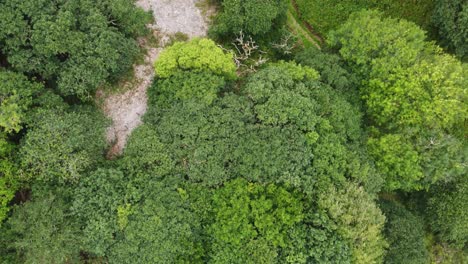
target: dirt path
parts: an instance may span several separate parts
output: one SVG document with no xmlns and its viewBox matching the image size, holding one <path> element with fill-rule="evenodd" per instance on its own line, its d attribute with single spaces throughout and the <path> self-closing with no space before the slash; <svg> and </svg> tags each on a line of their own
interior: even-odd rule
<svg viewBox="0 0 468 264">
<path fill-rule="evenodd" d="M 130 83 L 124 84 L 125 88 L 123 93 L 106 95 L 102 107 L 106 115 L 112 120 L 112 124 L 107 131 L 107 140 L 112 146 L 108 153 L 108 157 L 113 157 L 122 153 L 128 137 L 134 129 L 142 123 L 142 117 L 145 113 L 147 108 L 147 96 L 146 92 L 154 77 L 153 65 L 162 49 L 160 48 L 148 47 L 145 39 L 141 39 L 140 44 L 148 49 L 143 64 L 134 66 L 134 80 Z M 147 26 L 160 37 L 160 46 L 164 46 L 170 35 L 179 32 L 185 33 L 191 38 L 206 35 L 208 25 L 200 10 L 196 7 L 196 3 L 200 0 L 138 0 L 136 4 L 146 10 L 154 13 L 156 23 Z M 102 91 L 97 94 L 106 94 Z"/>
</svg>

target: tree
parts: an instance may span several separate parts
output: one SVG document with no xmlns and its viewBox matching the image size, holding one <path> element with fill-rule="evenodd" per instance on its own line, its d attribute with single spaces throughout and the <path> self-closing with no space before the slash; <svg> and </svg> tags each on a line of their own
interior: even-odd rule
<svg viewBox="0 0 468 264">
<path fill-rule="evenodd" d="M 318 49 L 313 47 L 307 49 L 295 55 L 295 61 L 303 65 L 313 68 L 319 72 L 321 81 L 331 86 L 336 89 L 346 91 L 346 93 L 352 93 L 354 86 L 357 82 L 356 77 L 344 68 L 344 61 L 336 54 L 328 53 L 324 51 Z"/>
<path fill-rule="evenodd" d="M 275 248 L 281 248 L 286 247 L 288 240 L 288 231 L 297 223 L 302 221 L 303 216 L 301 198 L 298 193 L 290 192 L 286 189 L 272 184 L 264 186 L 247 182 L 242 177 L 229 182 L 223 187 L 214 192 L 213 201 L 214 221 L 208 232 L 212 238 L 214 251 L 210 253 L 211 257 L 216 263 L 239 263 L 244 259 L 251 263 L 265 263 L 264 261 L 269 260 L 277 254 Z M 247 245 L 245 250 L 237 251 Z M 243 255 L 249 252 L 254 255 Z"/>
<path fill-rule="evenodd" d="M 336 222 L 338 231 L 345 239 L 349 239 L 351 247 L 353 263 L 381 263 L 385 254 L 385 249 L 387 245 L 382 233 L 385 221 L 385 217 L 380 210 L 369 194 L 365 192 L 363 188 L 349 182 L 343 189 L 332 188 L 325 192 L 321 193 L 318 201 L 319 207 L 327 211 L 328 215 Z"/>
<path fill-rule="evenodd" d="M 17 170 L 16 166 L 13 161 L 12 152 L 14 148 L 14 145 L 7 141 L 4 134 L 0 133 L 0 227 L 4 219 L 6 219 L 8 211 L 10 210 L 9 205 L 10 201 L 14 198 L 18 185 L 17 178 L 16 179 Z"/>
<path fill-rule="evenodd" d="M 41 84 L 29 81 L 24 75 L 8 71 L 0 71 L 0 127 L 5 133 L 17 132 L 21 129 L 26 117 L 27 112 L 33 103 L 33 97 L 37 95 L 43 88 Z"/>
<path fill-rule="evenodd" d="M 117 162 L 117 165 L 130 176 L 138 178 L 141 175 L 146 175 L 150 174 L 152 178 L 161 178 L 170 174 L 175 166 L 174 162 L 171 158 L 171 156 L 167 149 L 167 146 L 161 143 L 158 137 L 156 129 L 148 124 L 144 124 L 133 131 L 131 136 L 128 141 L 124 153 L 123 158 Z"/>
<path fill-rule="evenodd" d="M 466 75 L 466 67 L 452 57 L 441 52 L 440 48 L 425 40 L 425 33 L 415 25 L 406 21 L 387 18 L 381 18 L 381 13 L 373 11 L 364 11 L 353 15 L 343 26 L 330 34 L 329 42 L 333 48 L 337 50 L 350 67 L 358 73 L 362 83 L 360 90 L 372 128 L 368 144 L 380 170 L 387 179 L 386 189 L 390 190 L 401 189 L 408 190 L 426 188 L 438 181 L 450 181 L 463 173 L 464 150 L 462 144 L 464 116 L 468 113 L 464 88 L 467 84 Z M 436 169 L 433 162 L 437 163 Z"/>
<path fill-rule="evenodd" d="M 378 1 L 370 0 L 296 0 L 298 9 L 302 18 L 321 34 L 326 34 L 331 30 L 335 30 L 349 18 L 353 13 L 361 11 L 363 9 L 377 9 L 383 12 L 387 16 L 399 19 L 406 19 L 415 23 L 424 28 L 429 29 L 431 22 L 431 16 L 433 8 L 433 1 L 429 0 L 424 0 L 415 2 L 402 0 L 382 0 Z"/>
<path fill-rule="evenodd" d="M 139 204 L 131 205 L 121 211 L 127 211 L 119 214 L 125 218 L 121 227 L 121 232 L 116 235 L 116 241 L 109 250 L 107 255 L 110 263 L 202 263 L 201 259 L 202 253 L 199 236 L 201 229 L 198 218 L 190 209 L 189 201 L 185 195 L 185 190 L 178 186 L 179 179 L 167 179 L 160 181 L 148 180 L 144 189 L 145 196 Z M 147 179 L 152 179 L 149 174 Z"/>
<path fill-rule="evenodd" d="M 156 99 L 156 102 L 152 102 L 150 103 L 159 107 L 166 107 L 171 105 L 174 101 L 181 100 L 196 100 L 202 103 L 209 105 L 217 98 L 220 91 L 225 85 L 225 81 L 223 77 L 207 72 L 202 72 L 198 73 L 190 71 L 188 72 L 178 71 L 172 76 L 166 79 L 162 79 L 155 82 L 154 81 L 153 88 L 149 91 L 157 94 L 150 97 Z"/>
<path fill-rule="evenodd" d="M 468 53 L 468 45 L 467 41 L 468 37 L 468 31 L 465 29 L 468 28 L 468 4 L 466 1 L 458 0 L 436 0 L 435 4 L 433 17 L 433 21 L 438 30 L 439 36 L 442 40 L 443 45 L 456 53 L 462 60 L 466 60 Z"/>
<path fill-rule="evenodd" d="M 230 35 L 237 34 L 242 31 L 249 35 L 263 35 L 271 31 L 275 27 L 277 27 L 280 22 L 285 16 L 287 8 L 287 1 L 281 0 L 269 0 L 265 1 L 259 0 L 243 0 L 239 1 L 231 0 L 222 0 L 222 13 L 216 18 L 216 22 L 212 31 L 219 35 Z"/>
<path fill-rule="evenodd" d="M 100 114 L 91 108 L 84 107 L 64 112 L 56 110 L 46 110 L 40 111 L 36 114 L 34 123 L 30 125 L 30 129 L 22 141 L 19 152 L 21 175 L 25 180 L 35 180 L 57 182 L 61 183 L 66 182 L 76 182 L 84 171 L 89 170 L 103 158 L 104 150 L 106 146 L 105 137 L 105 129 L 107 122 Z"/>
<path fill-rule="evenodd" d="M 195 38 L 188 42 L 177 42 L 162 52 L 155 64 L 155 70 L 157 75 L 161 78 L 167 78 L 176 74 L 179 70 L 186 71 L 201 72 L 205 71 L 225 77 L 227 79 L 234 79 L 236 76 L 236 68 L 233 59 L 233 53 L 226 53 L 220 48 L 210 39 Z"/>
<path fill-rule="evenodd" d="M 463 175 L 459 180 L 449 184 L 440 184 L 431 190 L 429 201 L 429 210 L 428 215 L 432 230 L 438 234 L 441 240 L 450 242 L 459 247 L 462 248 L 468 243 L 468 228 L 466 224 L 468 220 L 468 179 Z"/>
<path fill-rule="evenodd" d="M 385 258 L 385 263 L 392 264 L 424 264 L 429 262 L 429 253 L 425 244 L 425 232 L 423 219 L 419 216 L 406 209 L 404 206 L 392 201 L 381 201 L 380 207 L 384 213 L 387 220 L 385 226 L 384 234 L 389 245 Z"/>
<path fill-rule="evenodd" d="M 125 226 L 119 224 L 119 210 L 130 210 L 135 203 L 140 199 L 142 194 L 138 192 L 136 187 L 127 176 L 121 171 L 114 169 L 99 168 L 97 170 L 82 177 L 79 184 L 75 189 L 73 195 L 73 200 L 71 208 L 72 215 L 80 221 L 83 238 L 83 250 L 90 254 L 97 256 L 105 256 L 108 250 L 115 241 L 115 235 Z"/>
<path fill-rule="evenodd" d="M 381 182 L 378 174 L 374 173 L 372 166 L 366 160 L 367 155 L 361 148 L 362 132 L 360 127 L 361 121 L 361 115 L 358 108 L 352 106 L 337 92 L 317 80 L 318 76 L 316 71 L 308 67 L 299 66 L 293 63 L 279 63 L 262 70 L 250 77 L 243 90 L 244 94 L 252 99 L 254 112 L 257 119 L 266 126 L 293 127 L 305 136 L 307 146 L 310 150 L 312 155 L 307 158 L 304 154 L 309 155 L 309 151 L 302 151 L 305 159 L 310 159 L 306 177 L 302 177 L 301 185 L 310 190 L 318 185 L 322 188 L 331 184 L 341 184 L 345 178 L 353 178 L 363 183 L 370 189 L 378 189 Z M 297 185 L 299 175 L 293 177 Z"/>
<path fill-rule="evenodd" d="M 18 262 L 23 263 L 59 263 L 74 262 L 78 261 L 81 246 L 80 231 L 77 224 L 73 219 L 69 217 L 67 202 L 63 197 L 58 197 L 52 194 L 49 189 L 49 194 L 43 197 L 34 197 L 33 200 L 21 205 L 15 207 L 12 217 L 5 224 L 6 228 L 2 230 L 2 236 L 0 236 L 1 244 L 6 245 L 8 249 L 16 251 Z"/>
<path fill-rule="evenodd" d="M 42 80 L 46 80 L 64 96 L 75 95 L 83 99 L 88 99 L 98 86 L 102 85 L 126 71 L 130 69 L 138 49 L 137 43 L 133 38 L 145 32 L 145 24 L 150 21 L 150 14 L 145 13 L 130 2 L 121 0 L 117 1 L 102 0 L 98 1 L 83 0 L 70 2 L 31 1 L 7 0 L 0 4 L 0 15 L 2 19 L 0 23 L 0 46 L 12 69 L 30 75 L 40 76 Z"/>
</svg>

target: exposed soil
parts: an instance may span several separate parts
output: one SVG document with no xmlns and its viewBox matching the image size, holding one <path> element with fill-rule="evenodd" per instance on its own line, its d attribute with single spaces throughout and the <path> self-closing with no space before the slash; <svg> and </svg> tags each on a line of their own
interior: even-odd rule
<svg viewBox="0 0 468 264">
<path fill-rule="evenodd" d="M 111 158 L 121 154 L 124 148 L 128 137 L 135 128 L 142 124 L 142 117 L 145 113 L 147 108 L 147 89 L 150 85 L 155 75 L 153 65 L 157 59 L 162 48 L 150 47 L 145 39 L 139 39 L 140 45 L 147 50 L 143 64 L 139 65 L 134 65 L 134 80 L 124 84 L 124 93 L 105 95 L 105 91 L 99 91 L 97 96 L 104 96 L 102 108 L 106 115 L 112 120 L 112 124 L 107 131 L 107 140 L 112 146 L 108 153 L 108 157 Z M 199 0 L 139 0 L 135 3 L 147 11 L 153 11 L 156 23 L 148 26 L 159 39 L 159 45 L 163 47 L 171 35 L 180 32 L 186 34 L 189 38 L 205 36 L 207 31 L 208 26 L 207 19 L 203 17 L 202 12 L 195 6 Z"/>
</svg>

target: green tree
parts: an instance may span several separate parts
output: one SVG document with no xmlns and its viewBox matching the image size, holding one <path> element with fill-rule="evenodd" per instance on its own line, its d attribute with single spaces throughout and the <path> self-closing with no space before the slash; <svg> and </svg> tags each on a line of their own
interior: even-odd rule
<svg viewBox="0 0 468 264">
<path fill-rule="evenodd" d="M 121 222 L 121 233 L 116 235 L 116 241 L 109 250 L 107 255 L 109 262 L 114 263 L 202 263 L 200 259 L 202 252 L 199 236 L 201 229 L 198 218 L 190 209 L 190 205 L 183 189 L 177 185 L 179 180 L 169 179 L 158 181 L 151 180 L 152 175 L 148 175 L 146 185 L 143 189 L 145 196 L 139 204 L 133 205 L 120 209 L 120 216 L 125 218 Z"/>
<path fill-rule="evenodd" d="M 154 178 L 161 178 L 171 173 L 176 163 L 171 158 L 171 156 L 167 149 L 167 146 L 161 143 L 158 137 L 156 129 L 148 124 L 144 124 L 133 131 L 124 150 L 123 158 L 117 162 L 117 165 L 130 176 L 138 178 L 140 174 L 145 178 L 144 176 L 149 174 Z"/>
<path fill-rule="evenodd" d="M 37 83 L 31 82 L 22 74 L 0 70 L 0 126 L 6 133 L 19 132 L 26 118 L 26 114 L 33 102 L 33 97 L 37 95 L 43 88 L 41 84 Z"/>
<path fill-rule="evenodd" d="M 461 0 L 436 0 L 434 8 L 433 21 L 438 30 L 439 36 L 442 40 L 442 44 L 454 52 L 465 61 L 468 57 L 468 29 L 468 2 Z"/>
<path fill-rule="evenodd" d="M 36 114 L 34 123 L 30 124 L 30 129 L 26 135 L 22 140 L 19 152 L 21 175 L 25 180 L 35 180 L 57 182 L 76 182 L 80 177 L 82 172 L 92 168 L 96 164 L 103 159 L 104 150 L 106 146 L 105 137 L 105 129 L 107 122 L 95 109 L 83 107 L 63 112 L 56 110 L 46 110 L 40 111 Z"/>
<path fill-rule="evenodd" d="M 16 206 L 11 217 L 5 224 L 6 228 L 2 230 L 2 236 L 0 236 L 1 244 L 6 245 L 7 249 L 15 250 L 18 263 L 57 263 L 78 262 L 81 244 L 79 225 L 70 216 L 68 209 L 68 203 L 64 197 L 58 197 L 49 191 L 49 194 L 43 197 L 36 197 L 22 205 Z"/>
<path fill-rule="evenodd" d="M 302 18 L 321 34 L 325 34 L 332 30 L 336 29 L 348 19 L 350 15 L 363 9 L 377 9 L 383 12 L 387 16 L 399 19 L 406 19 L 413 22 L 426 29 L 430 28 L 431 20 L 431 16 L 433 8 L 433 0 L 412 1 L 400 0 L 382 0 L 378 1 L 372 0 L 296 0 L 298 9 Z"/>
<path fill-rule="evenodd" d="M 358 73 L 361 80 L 360 92 L 364 100 L 367 114 L 373 127 L 368 144 L 380 170 L 387 179 L 386 189 L 393 190 L 402 188 L 407 191 L 414 189 L 426 188 L 438 181 L 449 181 L 464 173 L 463 162 L 465 156 L 462 144 L 464 116 L 468 113 L 464 89 L 467 84 L 466 67 L 452 57 L 441 52 L 440 48 L 425 40 L 425 32 L 410 22 L 381 17 L 381 13 L 373 11 L 364 11 L 353 15 L 343 26 L 330 34 L 329 42 L 333 48 L 337 49 L 342 57 L 354 71 Z M 397 144 L 400 140 L 400 146 L 390 144 Z"/>
<path fill-rule="evenodd" d="M 145 29 L 145 24 L 149 21 L 151 16 L 139 9 L 130 1 L 113 1 L 103 0 L 97 1 L 83 0 L 68 2 L 32 1 L 7 0 L 0 3 L 0 47 L 12 68 L 20 72 L 39 76 L 53 85 L 63 96 L 76 95 L 82 99 L 88 99 L 97 87 L 116 77 L 123 72 L 129 70 L 138 51 L 137 43 L 133 38 L 143 33 Z"/>
<path fill-rule="evenodd" d="M 120 228 L 118 215 L 119 209 L 130 208 L 140 199 L 141 195 L 134 186 L 135 186 L 121 170 L 100 168 L 82 177 L 73 194 L 73 200 L 71 209 L 72 215 L 78 219 L 81 224 L 81 228 L 83 237 L 83 250 L 91 254 L 98 256 L 104 256 L 112 244 L 115 243 L 115 236 L 118 232 Z"/>
<path fill-rule="evenodd" d="M 327 211 L 329 215 L 337 224 L 338 231 L 345 239 L 349 239 L 351 247 L 353 263 L 382 263 L 385 253 L 385 249 L 387 245 L 382 232 L 384 227 L 385 217 L 380 210 L 369 194 L 365 192 L 363 188 L 358 186 L 353 183 L 349 183 L 342 189 L 332 188 L 320 194 L 318 203 L 321 208 Z"/>
<path fill-rule="evenodd" d="M 224 78 L 208 72 L 200 72 L 198 73 L 189 71 L 189 72 L 178 71 L 172 76 L 166 79 L 161 79 L 153 83 L 154 88 L 149 91 L 157 93 L 150 98 L 156 98 L 156 102 L 152 102 L 150 103 L 159 107 L 166 107 L 171 105 L 174 101 L 181 100 L 185 101 L 188 100 L 196 100 L 201 103 L 209 105 L 217 98 L 220 91 L 225 85 Z"/>
<path fill-rule="evenodd" d="M 245 251 L 239 254 L 232 255 L 236 250 L 245 245 L 252 247 L 256 250 L 266 250 L 266 252 L 256 252 L 255 255 L 259 257 L 258 261 L 265 264 L 265 258 L 268 259 L 268 254 L 264 253 L 276 254 L 274 248 L 279 247 L 286 247 L 288 240 L 288 230 L 303 220 L 303 207 L 301 201 L 301 197 L 298 193 L 290 192 L 286 189 L 272 184 L 266 186 L 250 183 L 242 178 L 238 178 L 225 184 L 225 186 L 214 192 L 213 201 L 214 221 L 209 231 L 214 243 L 214 252 L 211 253 L 215 262 L 229 263 L 233 261 L 237 264 L 240 259 L 250 259 L 250 262 L 256 263 L 251 257 L 241 256 Z"/>
<path fill-rule="evenodd" d="M 299 63 L 310 67 L 316 70 L 320 73 L 320 77 L 321 81 L 339 90 L 343 90 L 351 94 L 357 81 L 355 76 L 345 69 L 344 65 L 344 61 L 338 55 L 326 52 L 313 47 L 306 49 L 299 53 L 295 55 L 295 60 Z"/>
<path fill-rule="evenodd" d="M 422 218 L 406 209 L 404 206 L 392 201 L 382 201 L 380 204 L 387 220 L 385 226 L 385 231 L 384 233 L 389 245 L 385 258 L 385 263 L 392 264 L 424 264 L 429 262 L 429 253 L 425 244 L 425 236 L 424 223 Z"/>
<path fill-rule="evenodd" d="M 448 184 L 442 184 L 436 187 L 431 190 L 429 201 L 429 208 L 428 217 L 433 231 L 438 234 L 441 240 L 450 242 L 459 247 L 462 248 L 468 243 L 468 228 L 466 224 L 468 221 L 468 181 L 466 175 L 461 177 L 458 181 Z"/>
<path fill-rule="evenodd" d="M 233 60 L 233 53 L 226 53 L 213 42 L 212 40 L 204 38 L 195 38 L 188 42 L 177 42 L 162 52 L 155 64 L 155 70 L 157 75 L 161 78 L 167 78 L 175 74 L 180 70 L 198 72 L 208 72 L 225 77 L 227 79 L 234 79 L 236 76 L 236 67 Z"/>
<path fill-rule="evenodd" d="M 287 1 L 283 0 L 231 0 L 222 0 L 222 12 L 216 19 L 215 25 L 212 31 L 219 35 L 230 35 L 237 34 L 242 31 L 249 35 L 263 35 L 269 32 L 280 24 L 280 22 L 285 16 L 287 8 Z"/>
<path fill-rule="evenodd" d="M 4 134 L 0 133 L 0 225 L 1 227 L 3 220 L 7 217 L 7 213 L 10 211 L 9 204 L 13 198 L 18 187 L 17 176 L 17 169 L 15 164 L 13 161 L 12 152 L 14 148 L 14 145 L 7 141 Z"/>
</svg>

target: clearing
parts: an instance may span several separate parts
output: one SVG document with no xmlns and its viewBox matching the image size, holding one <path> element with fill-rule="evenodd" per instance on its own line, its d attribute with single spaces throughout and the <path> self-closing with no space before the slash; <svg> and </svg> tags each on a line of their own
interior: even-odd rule
<svg viewBox="0 0 468 264">
<path fill-rule="evenodd" d="M 112 120 L 112 124 L 107 131 L 107 139 L 111 146 L 107 156 L 111 158 L 122 153 L 128 137 L 135 128 L 142 124 L 142 117 L 145 113 L 147 108 L 147 89 L 150 85 L 155 75 L 153 65 L 162 49 L 172 35 L 179 32 L 186 34 L 189 38 L 205 36 L 208 28 L 208 19 L 203 16 L 201 11 L 197 7 L 198 2 L 204 0 L 138 0 L 136 4 L 146 10 L 153 12 L 155 19 L 155 23 L 148 26 L 159 41 L 159 47 L 152 47 L 147 39 L 140 39 L 139 43 L 147 52 L 141 65 L 134 65 L 134 76 L 132 81 L 124 84 L 122 93 L 112 94 L 107 94 L 103 91 L 98 91 L 97 96 L 103 100 L 102 108 L 105 114 Z"/>
</svg>

